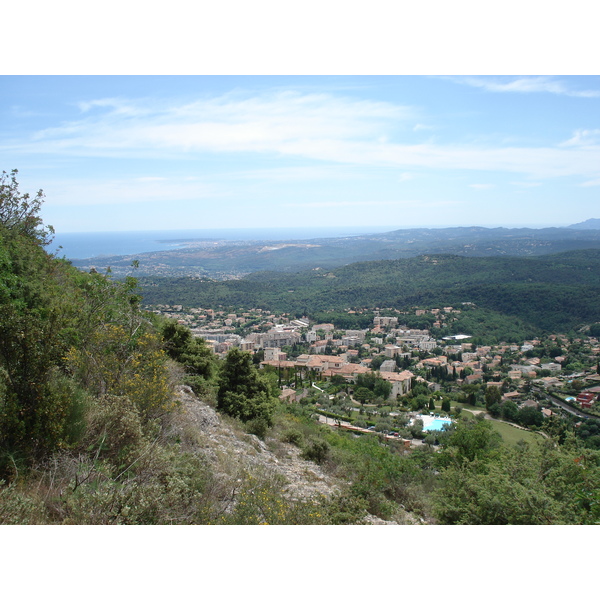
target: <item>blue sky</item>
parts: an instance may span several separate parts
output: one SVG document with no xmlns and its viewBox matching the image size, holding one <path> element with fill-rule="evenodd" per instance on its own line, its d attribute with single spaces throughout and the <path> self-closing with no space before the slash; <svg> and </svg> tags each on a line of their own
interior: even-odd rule
<svg viewBox="0 0 600 600">
<path fill-rule="evenodd" d="M 421 226 L 561 226 L 600 216 L 600 76 L 375 76 L 68 76 L 4 75 L 0 77 L 0 162 L 5 172 L 17 167 L 22 191 L 45 190 L 44 220 L 59 232 L 313 226 L 388 226 L 392 229 Z"/>
</svg>

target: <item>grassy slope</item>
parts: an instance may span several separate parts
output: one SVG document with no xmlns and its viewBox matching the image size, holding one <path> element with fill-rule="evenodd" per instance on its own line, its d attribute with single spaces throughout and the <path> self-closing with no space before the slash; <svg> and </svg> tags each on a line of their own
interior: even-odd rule
<svg viewBox="0 0 600 600">
<path fill-rule="evenodd" d="M 502 437 L 504 444 L 508 446 L 513 445 L 520 441 L 525 441 L 531 443 L 538 443 L 543 439 L 542 436 L 535 432 L 518 428 L 505 421 L 491 419 L 489 420 L 493 427 Z M 471 419 L 474 418 L 475 414 L 484 411 L 481 407 L 475 409 L 471 406 L 467 404 L 461 404 L 456 404 L 461 407 L 463 418 Z"/>
</svg>

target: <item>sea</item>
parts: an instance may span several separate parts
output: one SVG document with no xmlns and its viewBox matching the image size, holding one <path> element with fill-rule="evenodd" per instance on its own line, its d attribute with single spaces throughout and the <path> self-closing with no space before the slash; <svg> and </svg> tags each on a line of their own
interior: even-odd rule
<svg viewBox="0 0 600 600">
<path fill-rule="evenodd" d="M 395 227 L 383 226 L 366 227 L 354 226 L 343 227 L 330 227 L 251 228 L 245 229 L 205 229 L 183 230 L 127 231 L 99 232 L 78 232 L 56 233 L 53 243 L 46 250 L 66 259 L 82 259 L 106 256 L 117 256 L 184 248 L 187 242 L 194 241 L 293 241 L 366 235 L 393 231 Z"/>
</svg>

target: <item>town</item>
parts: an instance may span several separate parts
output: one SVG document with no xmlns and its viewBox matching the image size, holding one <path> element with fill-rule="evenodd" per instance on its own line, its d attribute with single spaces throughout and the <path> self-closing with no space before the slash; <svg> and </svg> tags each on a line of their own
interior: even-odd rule
<svg viewBox="0 0 600 600">
<path fill-rule="evenodd" d="M 222 357 L 233 347 L 252 353 L 255 364 L 277 376 L 281 402 L 313 403 L 321 421 L 361 432 L 377 432 L 389 437 L 398 437 L 414 445 L 425 443 L 437 444 L 437 438 L 445 429 L 442 425 L 466 410 L 525 429 L 540 431 L 564 417 L 575 419 L 576 427 L 600 415 L 596 402 L 600 389 L 600 343 L 597 337 L 556 335 L 525 340 L 520 344 L 476 345 L 467 333 L 435 339 L 429 329 L 408 328 L 404 323 L 410 313 L 388 308 L 375 309 L 371 327 L 363 329 L 339 329 L 332 323 L 322 323 L 258 309 L 235 312 L 206 308 L 186 308 L 182 305 L 160 305 L 146 308 L 189 327 L 194 336 L 202 338 L 217 356 Z M 416 316 L 432 315 L 434 328 L 438 329 L 473 307 L 471 302 L 458 307 L 416 308 L 411 313 Z"/>
</svg>

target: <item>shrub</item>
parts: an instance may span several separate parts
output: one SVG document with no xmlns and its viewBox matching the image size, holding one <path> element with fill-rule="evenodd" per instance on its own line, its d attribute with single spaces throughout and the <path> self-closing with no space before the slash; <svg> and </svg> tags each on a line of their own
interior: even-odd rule
<svg viewBox="0 0 600 600">
<path fill-rule="evenodd" d="M 268 423 L 263 417 L 258 417 L 246 422 L 245 427 L 247 432 L 256 436 L 264 440 L 268 431 L 269 427 Z"/>
<path fill-rule="evenodd" d="M 0 525 L 14 525 L 45 524 L 47 521 L 47 516 L 42 502 L 37 499 L 21 493 L 14 484 L 3 487 L 4 481 L 0 480 Z"/>
<path fill-rule="evenodd" d="M 109 463 L 93 456 L 80 454 L 77 460 L 64 455 L 43 471 L 40 480 L 34 487 L 43 491 L 50 522 L 68 524 L 205 524 L 210 522 L 211 511 L 218 500 L 212 492 L 213 481 L 212 472 L 202 457 L 159 444 L 147 444 L 144 451 L 125 469 L 114 470 Z M 34 482 L 29 487 L 33 490 Z"/>
<path fill-rule="evenodd" d="M 285 481 L 279 476 L 274 476 L 267 472 L 259 472 L 255 474 L 241 474 L 242 485 L 237 494 L 237 500 L 232 510 L 212 522 L 216 524 L 257 525 L 278 524 L 331 524 L 330 513 L 335 512 L 326 498 L 320 497 L 301 500 L 290 498 L 285 492 Z"/>
<path fill-rule="evenodd" d="M 325 440 L 319 439 L 312 439 L 302 452 L 302 458 L 318 463 L 323 463 L 329 454 L 329 444 Z"/>
<path fill-rule="evenodd" d="M 146 441 L 143 434 L 142 425 L 139 413 L 132 401 L 128 397 L 107 395 L 98 399 L 89 416 L 89 424 L 84 439 L 84 443 L 88 451 L 95 453 L 98 458 L 107 460 L 110 464 L 117 468 L 132 462 L 141 451 Z"/>
<path fill-rule="evenodd" d="M 281 436 L 281 441 L 293 444 L 301 448 L 304 438 L 302 432 L 297 429 L 286 429 Z"/>
<path fill-rule="evenodd" d="M 338 525 L 345 525 L 354 524 L 361 520 L 367 513 L 368 503 L 365 499 L 355 495 L 347 493 L 341 493 L 333 496 L 327 503 L 325 507 L 328 516 L 328 520 L 331 524 Z"/>
</svg>

